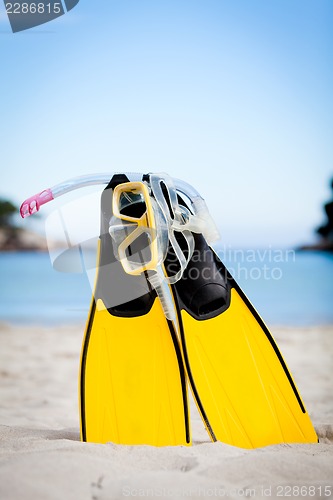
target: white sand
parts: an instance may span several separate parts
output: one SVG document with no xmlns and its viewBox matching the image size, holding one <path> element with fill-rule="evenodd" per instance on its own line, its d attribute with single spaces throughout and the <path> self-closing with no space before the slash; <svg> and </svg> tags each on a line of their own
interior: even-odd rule
<svg viewBox="0 0 333 500">
<path fill-rule="evenodd" d="M 82 328 L 75 327 L 52 329 L 11 327 L 2 325 L 0 329 L 0 500 L 23 499 L 35 500 L 62 499 L 92 500 L 131 498 L 242 498 L 246 496 L 280 498 L 284 496 L 304 498 L 328 498 L 333 491 L 333 327 L 301 329 L 287 328 L 274 328 L 273 333 L 291 370 L 320 438 L 320 443 L 312 445 L 278 445 L 255 450 L 245 450 L 218 443 L 210 443 L 196 412 L 192 407 L 193 431 L 193 446 L 157 448 L 146 446 L 135 447 L 81 443 L 79 439 L 79 423 L 77 397 L 77 378 L 82 335 Z M 290 490 L 289 486 L 303 486 L 302 490 Z"/>
</svg>

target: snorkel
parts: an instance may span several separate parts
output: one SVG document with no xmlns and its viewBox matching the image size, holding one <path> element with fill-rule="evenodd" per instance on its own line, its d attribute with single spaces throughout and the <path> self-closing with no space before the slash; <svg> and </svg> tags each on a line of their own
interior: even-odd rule
<svg viewBox="0 0 333 500">
<path fill-rule="evenodd" d="M 161 181 L 172 189 L 172 184 L 179 194 L 185 195 L 191 201 L 191 208 L 193 212 L 187 221 L 180 222 L 181 230 L 189 229 L 193 232 L 198 232 L 203 234 L 208 242 L 211 243 L 219 239 L 219 234 L 216 226 L 210 214 L 205 201 L 195 188 L 186 182 L 179 179 L 173 179 L 166 173 L 144 175 L 140 173 L 133 173 L 124 173 L 131 182 L 137 182 L 146 179 L 153 184 L 153 188 L 154 194 L 161 205 Z M 22 204 L 20 208 L 21 217 L 25 218 L 38 212 L 41 206 L 67 193 L 84 187 L 96 185 L 103 185 L 107 184 L 112 176 L 121 172 L 114 172 L 112 173 L 103 173 L 80 176 L 73 178 L 46 189 L 26 199 Z M 176 220 L 174 224 L 175 229 L 179 221 Z M 188 226 L 192 217 L 191 228 Z M 193 223 L 193 215 L 196 219 Z"/>
<path fill-rule="evenodd" d="M 129 181 L 115 187 L 113 198 L 113 216 L 109 222 L 109 233 L 112 238 L 116 257 L 122 264 L 124 271 L 128 274 L 136 275 L 146 272 L 151 285 L 159 296 L 166 317 L 172 321 L 176 321 L 175 310 L 169 286 L 180 280 L 194 252 L 194 242 L 193 233 L 202 233 L 209 244 L 219 238 L 218 231 L 204 200 L 198 192 L 189 184 L 178 179 L 173 179 L 166 173 L 151 174 L 125 173 Z M 25 218 L 39 211 L 41 206 L 67 193 L 87 186 L 108 184 L 112 176 L 116 174 L 104 173 L 77 177 L 56 185 L 41 192 L 29 198 L 22 203 L 20 210 L 21 216 Z M 177 271 L 171 275 L 167 275 L 163 264 L 170 245 L 175 257 Z M 146 239 L 145 249 L 136 255 L 137 261 L 131 255 L 131 246 L 143 235 Z M 132 217 L 130 207 L 141 203 L 144 208 L 139 216 Z M 189 209 L 179 203 L 179 197 L 186 196 L 190 202 Z M 176 234 L 180 232 L 184 243 L 181 248 Z"/>
</svg>

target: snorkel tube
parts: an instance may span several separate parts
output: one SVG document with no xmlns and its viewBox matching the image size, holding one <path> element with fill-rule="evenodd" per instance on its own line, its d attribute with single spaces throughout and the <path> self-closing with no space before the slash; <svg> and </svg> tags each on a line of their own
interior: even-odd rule
<svg viewBox="0 0 333 500">
<path fill-rule="evenodd" d="M 151 174 L 125 173 L 130 182 L 123 184 L 115 198 L 119 201 L 120 192 L 127 193 L 130 198 L 130 191 L 135 183 L 145 201 L 148 210 L 151 216 L 145 218 L 146 230 L 154 226 L 156 241 L 150 243 L 159 247 L 158 259 L 153 260 L 149 270 L 155 270 L 155 273 L 150 273 L 150 282 L 156 290 L 162 286 L 168 286 L 180 280 L 193 254 L 194 248 L 194 239 L 192 233 L 201 233 L 209 244 L 219 239 L 219 233 L 203 198 L 190 184 L 178 179 L 173 179 L 166 173 Z M 103 173 L 82 176 L 71 179 L 47 189 L 29 198 L 22 203 L 20 210 L 21 216 L 25 218 L 39 211 L 41 206 L 71 191 L 87 186 L 109 184 L 110 178 L 117 173 Z M 135 273 L 128 265 L 128 260 L 122 250 L 128 244 L 129 238 L 126 234 L 126 225 L 121 219 L 125 217 L 120 214 L 116 203 L 114 209 L 118 216 L 118 224 L 111 220 L 109 230 L 111 236 L 118 247 L 118 257 L 127 273 Z M 167 276 L 161 267 L 168 250 L 169 243 L 173 249 L 178 264 L 178 271 L 173 275 Z M 182 195 L 190 200 L 190 210 L 183 205 L 179 205 L 178 197 Z M 185 252 L 180 246 L 176 236 L 177 232 L 182 234 L 187 247 Z M 170 303 L 166 309 L 171 310 Z M 141 231 L 143 225 L 140 221 Z M 127 219 L 127 230 L 129 221 Z M 117 186 L 114 192 L 117 193 Z M 155 250 L 153 255 L 157 255 Z"/>
<path fill-rule="evenodd" d="M 73 178 L 46 189 L 26 199 L 21 205 L 20 210 L 20 214 L 23 219 L 38 212 L 41 206 L 65 194 L 78 189 L 94 185 L 103 185 L 108 183 L 113 175 L 121 173 L 119 172 L 115 172 L 110 174 L 104 173 L 87 175 L 75 177 Z M 142 179 L 142 175 L 137 173 L 130 173 L 125 175 L 130 176 L 132 181 L 139 181 Z"/>
<path fill-rule="evenodd" d="M 133 173 L 124 173 L 131 182 L 137 182 L 147 178 L 148 182 L 152 178 L 156 197 L 161 201 L 161 190 L 159 186 L 162 182 L 169 187 L 173 184 L 176 190 L 181 194 L 185 195 L 190 201 L 193 214 L 189 214 L 187 221 L 174 221 L 174 229 L 178 226 L 180 231 L 187 230 L 194 232 L 203 234 L 209 244 L 219 239 L 219 233 L 215 224 L 210 214 L 205 201 L 195 188 L 186 182 L 179 179 L 173 179 L 167 174 L 162 173 L 158 174 L 149 174 Z M 112 173 L 104 173 L 80 176 L 68 180 L 46 189 L 26 199 L 22 204 L 20 208 L 21 217 L 25 218 L 38 212 L 41 206 L 67 193 L 87 186 L 108 184 L 111 176 L 121 172 L 114 172 Z"/>
</svg>

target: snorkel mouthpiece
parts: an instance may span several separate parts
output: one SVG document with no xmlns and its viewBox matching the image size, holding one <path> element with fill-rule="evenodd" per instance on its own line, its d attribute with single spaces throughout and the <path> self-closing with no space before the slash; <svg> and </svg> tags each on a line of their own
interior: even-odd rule
<svg viewBox="0 0 333 500">
<path fill-rule="evenodd" d="M 41 206 L 45 204 L 54 199 L 53 194 L 50 188 L 46 189 L 41 192 L 36 194 L 25 200 L 22 204 L 20 208 L 20 214 L 23 219 L 38 212 Z"/>
</svg>

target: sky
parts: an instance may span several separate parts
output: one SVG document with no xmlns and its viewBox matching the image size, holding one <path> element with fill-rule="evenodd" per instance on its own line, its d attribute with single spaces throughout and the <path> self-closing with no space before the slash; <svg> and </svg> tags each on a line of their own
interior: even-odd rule
<svg viewBox="0 0 333 500">
<path fill-rule="evenodd" d="M 333 0 L 80 0 L 77 6 L 65 15 L 47 24 L 19 33 L 12 34 L 2 1 L 0 5 L 0 54 L 1 66 L 0 99 L 0 195 L 18 204 L 36 192 L 72 177 L 90 173 L 120 171 L 165 172 L 189 182 L 201 192 L 219 226 L 223 244 L 233 246 L 292 246 L 314 240 L 313 229 L 325 221 L 322 204 L 333 196 L 328 182 L 333 175 Z"/>
</svg>

